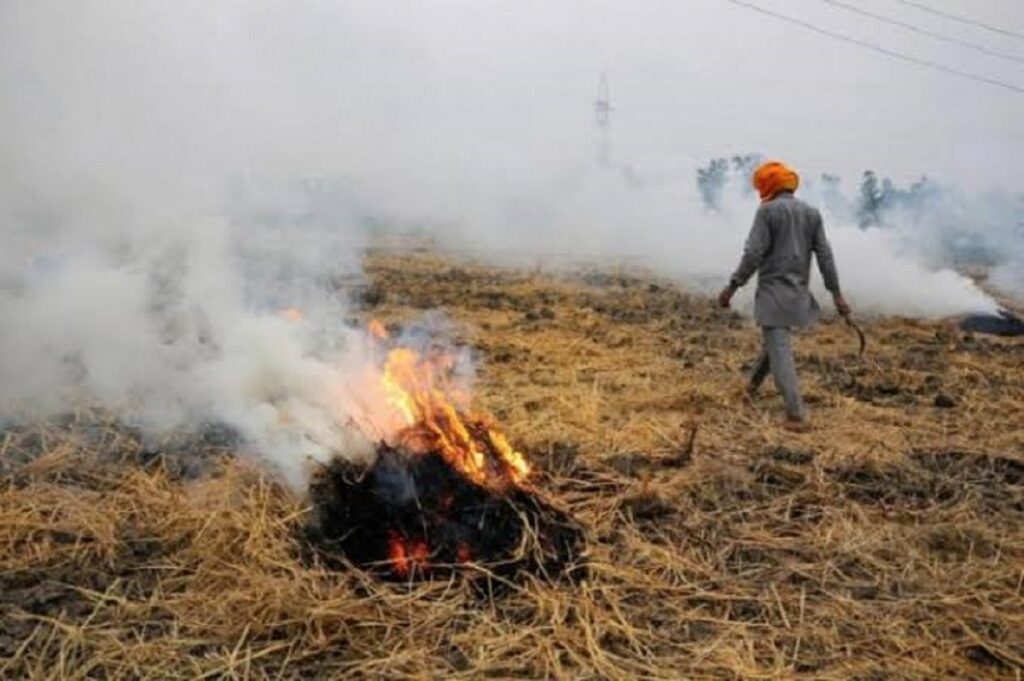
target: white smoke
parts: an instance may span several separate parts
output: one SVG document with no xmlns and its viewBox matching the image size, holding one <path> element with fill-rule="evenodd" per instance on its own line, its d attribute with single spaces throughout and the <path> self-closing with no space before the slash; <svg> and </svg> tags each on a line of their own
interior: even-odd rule
<svg viewBox="0 0 1024 681">
<path fill-rule="evenodd" d="M 0 231 L 4 247 L 0 252 L 0 418 L 40 418 L 84 405 L 101 405 L 152 433 L 220 421 L 237 429 L 249 446 L 296 486 L 304 481 L 306 457 L 323 458 L 338 450 L 356 456 L 365 445 L 349 422 L 370 355 L 361 335 L 346 327 L 344 295 L 337 287 L 359 273 L 362 212 L 335 187 L 305 178 L 318 177 L 324 163 L 296 133 L 302 122 L 288 120 L 286 107 L 273 105 L 274 88 L 267 83 L 230 87 L 252 54 L 240 32 L 221 23 L 220 11 L 187 4 L 173 10 L 161 3 L 116 4 L 74 9 L 58 3 L 12 3 L 0 8 L 0 87 L 8 98 L 0 112 Z M 287 318 L 289 307 L 303 311 L 302 320 Z"/>
<path fill-rule="evenodd" d="M 515 3 L 348 3 L 259 0 L 69 3 L 52 0 L 12 0 L 0 6 L 0 417 L 51 415 L 81 403 L 98 403 L 156 431 L 219 419 L 241 430 L 251 445 L 294 482 L 301 482 L 303 458 L 358 447 L 345 424 L 360 408 L 360 379 L 373 359 L 360 334 L 348 329 L 339 283 L 357 275 L 366 233 L 410 226 L 490 261 L 624 260 L 656 269 L 700 290 L 716 290 L 735 267 L 756 202 L 739 184 L 727 190 L 722 211 L 710 214 L 699 206 L 693 172 L 715 150 L 692 141 L 730 139 L 738 118 L 717 113 L 740 110 L 749 97 L 712 78 L 700 107 L 714 109 L 699 129 L 658 116 L 671 68 L 670 42 L 621 39 L 618 14 L 602 4 L 585 28 L 573 3 L 557 3 L 535 16 Z M 828 224 L 847 293 L 856 307 L 877 312 L 933 316 L 989 308 L 992 302 L 964 278 L 883 230 L 862 231 L 842 216 L 830 216 Z M 632 82 L 613 116 L 612 167 L 596 163 L 600 141 L 591 126 L 591 104 L 607 39 Z M 671 26 L 650 7 L 625 19 L 658 34 Z M 736 61 L 730 53 L 695 55 L 715 69 Z M 294 306 L 305 313 L 301 322 L 282 314 Z M 755 127 L 745 127 L 738 144 L 749 144 Z M 1013 282 L 1013 265 L 999 279 Z"/>
<path fill-rule="evenodd" d="M 315 225 L 289 226 L 287 246 L 275 225 L 252 226 L 254 219 L 182 217 L 149 229 L 137 223 L 91 225 L 80 223 L 39 240 L 22 230 L 21 252 L 5 254 L 4 273 L 11 284 L 0 292 L 4 331 L 0 338 L 0 413 L 8 416 L 57 414 L 79 405 L 99 404 L 155 432 L 213 421 L 232 425 L 293 484 L 301 484 L 305 457 L 325 458 L 333 452 L 359 446 L 355 430 L 346 427 L 361 370 L 373 360 L 362 336 L 345 326 L 343 298 L 329 288 L 330 277 L 354 271 L 348 244 L 332 249 L 334 240 Z M 288 306 L 302 309 L 302 318 L 285 314 Z"/>
<path fill-rule="evenodd" d="M 758 202 L 745 175 L 733 174 L 721 188 L 721 202 L 717 210 L 702 209 L 693 185 L 693 170 L 648 178 L 635 169 L 591 167 L 580 167 L 572 181 L 551 182 L 559 189 L 536 201 L 519 200 L 519 204 L 533 209 L 489 218 L 503 225 L 487 231 L 468 225 L 448 242 L 454 248 L 468 248 L 487 257 L 514 263 L 624 262 L 650 268 L 695 290 L 711 294 L 723 286 L 737 264 Z M 827 233 L 832 243 L 845 295 L 858 310 L 868 313 L 933 318 L 996 310 L 996 303 L 970 279 L 937 258 L 942 232 L 927 233 L 919 225 L 893 215 L 893 229 L 861 229 L 850 212 L 829 211 L 819 191 L 811 187 L 800 195 L 823 208 Z M 751 290 L 737 300 L 739 309 L 750 312 Z M 815 272 L 813 281 L 820 299 L 827 296 Z"/>
</svg>

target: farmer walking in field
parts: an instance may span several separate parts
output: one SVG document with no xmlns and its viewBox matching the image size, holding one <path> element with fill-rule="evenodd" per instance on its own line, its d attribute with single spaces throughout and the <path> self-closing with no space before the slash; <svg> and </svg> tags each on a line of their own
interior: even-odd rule
<svg viewBox="0 0 1024 681">
<path fill-rule="evenodd" d="M 846 318 L 852 310 L 842 296 L 832 251 L 826 236 L 820 211 L 794 196 L 799 183 L 799 175 L 784 163 L 772 161 L 760 166 L 753 175 L 753 184 L 761 199 L 739 266 L 719 296 L 720 306 L 728 308 L 736 291 L 747 283 L 754 273 L 759 273 L 755 301 L 755 320 L 762 327 L 763 348 L 749 378 L 745 393 L 752 399 L 770 370 L 777 388 L 785 400 L 787 416 L 783 426 L 792 431 L 805 432 L 809 426 L 799 387 L 791 345 L 791 329 L 809 326 L 818 319 L 820 309 L 808 287 L 812 253 L 816 258 L 825 287 L 832 295 L 837 311 Z"/>
</svg>

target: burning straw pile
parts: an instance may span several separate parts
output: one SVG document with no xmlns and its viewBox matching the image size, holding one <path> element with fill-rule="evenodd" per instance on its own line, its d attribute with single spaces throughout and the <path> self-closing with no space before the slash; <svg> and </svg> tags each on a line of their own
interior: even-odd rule
<svg viewBox="0 0 1024 681">
<path fill-rule="evenodd" d="M 425 356 L 410 347 L 397 346 L 389 349 L 381 377 L 388 401 L 404 422 L 388 439 L 380 442 L 370 467 L 338 459 L 321 471 L 313 485 L 312 498 L 318 515 L 311 538 L 325 550 L 328 561 L 332 552 L 386 577 L 408 580 L 464 568 L 508 577 L 525 570 L 548 575 L 565 569 L 579 554 L 583 531 L 564 513 L 545 501 L 527 483 L 530 468 L 523 454 L 515 450 L 486 415 L 469 413 L 468 401 L 451 379 L 455 367 L 453 357 L 439 348 Z M 389 341 L 381 324 L 370 324 L 381 341 Z"/>
<path fill-rule="evenodd" d="M 617 272 L 585 273 L 571 280 L 450 263 L 436 257 L 375 257 L 368 262 L 372 287 L 362 293 L 373 315 L 392 325 L 416 319 L 424 309 L 445 308 L 455 323 L 457 341 L 475 349 L 485 361 L 473 397 L 501 423 L 516 451 L 530 452 L 530 472 L 522 479 L 488 421 L 451 399 L 472 442 L 469 473 L 454 484 L 465 508 L 490 484 L 483 506 L 509 506 L 525 517 L 497 548 L 498 562 L 527 560 L 516 580 L 490 571 L 505 588 L 495 595 L 464 576 L 488 565 L 485 557 L 460 555 L 460 544 L 478 541 L 458 516 L 452 534 L 439 534 L 428 522 L 448 516 L 444 492 L 410 516 L 411 506 L 399 504 L 370 523 L 351 521 L 361 510 L 299 500 L 234 452 L 229 434 L 212 429 L 198 439 L 146 442 L 135 432 L 84 413 L 47 426 L 10 428 L 0 436 L 0 677 L 510 678 L 1018 678 L 1024 669 L 1024 387 L 1022 341 L 974 337 L 946 324 L 873 319 L 871 353 L 861 360 L 845 327 L 827 323 L 796 342 L 816 429 L 808 435 L 788 435 L 775 425 L 780 403 L 770 393 L 754 408 L 740 401 L 738 375 L 756 351 L 756 334 L 741 320 L 658 280 Z M 406 436 L 386 440 L 376 470 L 335 467 L 318 480 L 329 500 L 340 478 L 356 489 L 394 490 L 455 474 L 436 434 L 417 416 Z M 333 527 L 371 527 L 366 569 L 356 569 L 358 544 L 310 551 L 308 529 L 327 508 L 350 514 Z M 562 508 L 586 528 L 586 573 L 530 570 L 562 555 L 563 517 Z M 490 483 L 465 487 L 474 470 L 487 470 Z M 427 548 L 418 548 L 424 520 L 431 528 Z"/>
</svg>

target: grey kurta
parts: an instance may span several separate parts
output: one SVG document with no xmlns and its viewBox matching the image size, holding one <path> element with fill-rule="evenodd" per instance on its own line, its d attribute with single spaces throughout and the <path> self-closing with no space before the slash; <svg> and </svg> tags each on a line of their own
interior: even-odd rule
<svg viewBox="0 0 1024 681">
<path fill-rule="evenodd" d="M 767 327 L 802 327 L 817 321 L 820 309 L 808 287 L 812 253 L 816 256 L 826 289 L 835 294 L 840 292 L 838 276 L 831 247 L 826 237 L 820 212 L 789 193 L 783 193 L 759 207 L 739 266 L 731 279 L 731 284 L 737 288 L 742 287 L 757 271 L 758 283 L 755 300 L 755 319 L 759 325 Z"/>
</svg>

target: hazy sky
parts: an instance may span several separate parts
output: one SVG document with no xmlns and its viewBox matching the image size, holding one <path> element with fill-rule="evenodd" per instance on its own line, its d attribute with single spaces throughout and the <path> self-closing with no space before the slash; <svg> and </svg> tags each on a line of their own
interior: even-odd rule
<svg viewBox="0 0 1024 681">
<path fill-rule="evenodd" d="M 383 33 L 391 26 L 443 76 L 428 88 L 427 98 L 443 100 L 448 89 L 452 110 L 486 110 L 498 135 L 502 126 L 529 126 L 531 121 L 551 120 L 562 126 L 585 125 L 598 71 L 608 71 L 614 103 L 614 149 L 619 160 L 693 158 L 753 149 L 790 159 L 809 172 L 839 169 L 849 174 L 870 166 L 908 179 L 922 172 L 939 174 L 976 187 L 1006 180 L 1024 146 L 1024 95 L 938 73 L 835 40 L 719 0 L 474 2 L 401 3 L 364 12 L 378 19 Z M 816 0 L 755 0 L 761 6 L 925 59 L 1024 86 L 1024 63 L 998 59 L 882 24 Z M 857 6 L 1024 58 L 1024 42 L 951 22 L 890 0 L 852 0 Z M 1024 31 L 1024 3 L 1013 0 L 970 2 L 969 13 L 980 20 Z M 965 2 L 929 0 L 936 8 L 964 13 Z"/>
<path fill-rule="evenodd" d="M 96 147 L 101 138 L 117 153 L 163 155 L 169 165 L 190 159 L 180 140 L 190 136 L 200 148 L 193 157 L 208 165 L 210 144 L 255 163 L 251 147 L 261 144 L 311 172 L 346 164 L 388 172 L 415 156 L 441 154 L 468 164 L 492 154 L 511 164 L 554 158 L 591 131 L 592 103 L 599 73 L 608 71 L 614 103 L 612 149 L 617 160 L 655 168 L 687 168 L 712 155 L 753 150 L 789 159 L 807 172 L 837 170 L 850 177 L 868 166 L 907 180 L 925 171 L 978 189 L 998 183 L 1021 189 L 1013 170 L 1024 149 L 1024 95 L 934 72 L 825 37 L 720 0 L 436 0 L 150 2 L 6 0 L 0 6 L 0 143 Z M 1024 64 L 983 55 L 852 14 L 820 0 L 754 0 L 758 5 L 925 59 L 1024 86 Z M 865 9 L 1024 57 L 1024 41 L 945 20 L 891 0 L 852 0 Z M 1016 0 L 924 0 L 935 7 L 1024 32 L 1024 4 Z"/>
</svg>

